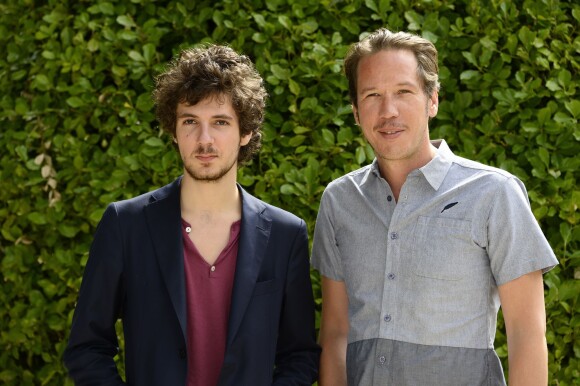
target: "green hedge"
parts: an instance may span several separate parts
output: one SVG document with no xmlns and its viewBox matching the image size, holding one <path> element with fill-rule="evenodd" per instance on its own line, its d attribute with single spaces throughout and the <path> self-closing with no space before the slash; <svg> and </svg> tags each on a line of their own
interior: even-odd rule
<svg viewBox="0 0 580 386">
<path fill-rule="evenodd" d="M 550 385 L 580 384 L 580 253 L 579 178 L 580 158 L 579 39 L 580 7 L 575 1 L 444 0 L 190 0 L 181 2 L 164 0 L 4 0 L 0 5 L 0 247 L 2 290 L 0 294 L 0 383 L 8 385 L 69 385 L 61 359 L 92 234 L 107 202 L 127 198 L 168 183 L 180 174 L 179 160 L 167 136 L 162 133 L 154 119 L 151 99 L 152 79 L 179 49 L 203 42 L 227 43 L 251 57 L 266 80 L 270 95 L 263 150 L 253 163 L 240 171 L 240 182 L 259 197 L 305 217 L 312 233 L 320 196 L 328 181 L 371 161 L 373 155 L 353 121 L 341 64 L 348 46 L 364 33 L 382 26 L 415 32 L 433 41 L 439 49 L 442 87 L 439 115 L 432 122 L 432 138 L 445 137 L 456 153 L 510 171 L 522 179 L 529 190 L 533 211 L 562 264 L 545 276 L 548 326 Z M 500 331 L 495 344 L 506 368 L 506 338 Z M 320 306 L 319 278 L 313 271 L 314 288 Z"/>
</svg>

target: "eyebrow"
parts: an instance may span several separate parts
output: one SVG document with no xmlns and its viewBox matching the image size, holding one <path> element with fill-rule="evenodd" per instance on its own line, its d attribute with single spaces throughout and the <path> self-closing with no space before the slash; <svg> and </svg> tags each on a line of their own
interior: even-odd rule
<svg viewBox="0 0 580 386">
<path fill-rule="evenodd" d="M 227 114 L 216 114 L 218 115 L 214 115 L 210 118 L 215 119 L 221 119 L 231 120 L 235 119 L 231 116 Z M 177 115 L 177 118 L 182 118 L 187 117 L 198 118 L 198 116 L 194 114 L 186 112 L 184 112 L 182 113 Z"/>
<path fill-rule="evenodd" d="M 411 82 L 404 81 L 406 82 L 401 82 L 396 84 L 395 86 L 400 87 L 404 86 L 406 87 L 419 88 L 419 86 Z M 378 89 L 375 85 L 367 87 L 366 87 L 360 90 L 359 94 L 363 94 L 370 91 Z"/>
</svg>

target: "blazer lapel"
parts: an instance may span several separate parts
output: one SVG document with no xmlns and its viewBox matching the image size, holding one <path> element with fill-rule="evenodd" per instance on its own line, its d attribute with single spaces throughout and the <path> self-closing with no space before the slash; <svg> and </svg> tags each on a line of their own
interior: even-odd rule
<svg viewBox="0 0 580 386">
<path fill-rule="evenodd" d="M 261 202 L 246 192 L 238 186 L 242 196 L 242 218 L 237 260 L 233 286 L 231 306 L 229 319 L 227 343 L 229 345 L 233 340 L 241 323 L 246 309 L 250 301 L 259 272 L 262 261 L 266 252 L 268 242 L 270 235 L 271 223 L 271 219 L 267 218 L 264 212 L 266 208 Z"/>
<path fill-rule="evenodd" d="M 180 185 L 181 178 L 154 193 L 145 209 L 146 218 L 160 270 L 182 330 L 185 339 L 186 335 L 186 309 L 184 267 L 183 260 L 183 247 L 181 235 Z"/>
</svg>

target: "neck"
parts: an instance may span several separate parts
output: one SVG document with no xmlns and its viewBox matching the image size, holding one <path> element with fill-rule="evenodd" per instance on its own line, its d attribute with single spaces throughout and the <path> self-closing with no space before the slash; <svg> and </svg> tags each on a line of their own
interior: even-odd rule
<svg viewBox="0 0 580 386">
<path fill-rule="evenodd" d="M 241 199 L 239 191 L 236 184 L 236 174 L 226 175 L 222 177 L 219 181 L 199 181 L 193 179 L 185 172 L 181 184 L 181 188 L 180 199 L 182 216 L 189 217 L 201 212 L 222 213 L 241 213 Z"/>
<path fill-rule="evenodd" d="M 378 163 L 381 176 L 387 181 L 393 193 L 395 200 L 398 201 L 399 195 L 409 173 L 424 166 L 432 160 L 436 154 L 437 149 L 429 143 L 429 147 L 427 151 L 421 152 L 422 156 L 411 159 L 390 160 L 388 159 L 377 158 Z"/>
</svg>

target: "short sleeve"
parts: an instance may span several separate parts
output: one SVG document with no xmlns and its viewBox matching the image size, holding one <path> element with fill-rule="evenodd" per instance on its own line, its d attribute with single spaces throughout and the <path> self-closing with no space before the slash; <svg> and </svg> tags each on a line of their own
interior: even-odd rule
<svg viewBox="0 0 580 386">
<path fill-rule="evenodd" d="M 312 258 L 311 265 L 320 272 L 320 274 L 333 280 L 340 281 L 344 281 L 344 276 L 340 252 L 337 246 L 335 227 L 333 220 L 333 216 L 330 195 L 327 188 L 323 194 L 316 222 L 313 241 Z"/>
<path fill-rule="evenodd" d="M 487 223 L 487 231 L 488 241 L 487 246 L 492 272 L 498 286 L 531 272 L 540 270 L 544 273 L 553 268 L 558 262 L 553 251 L 534 217 L 529 204 L 527 192 L 523 183 L 518 179 L 512 176 L 500 184 L 493 199 Z"/>
</svg>

